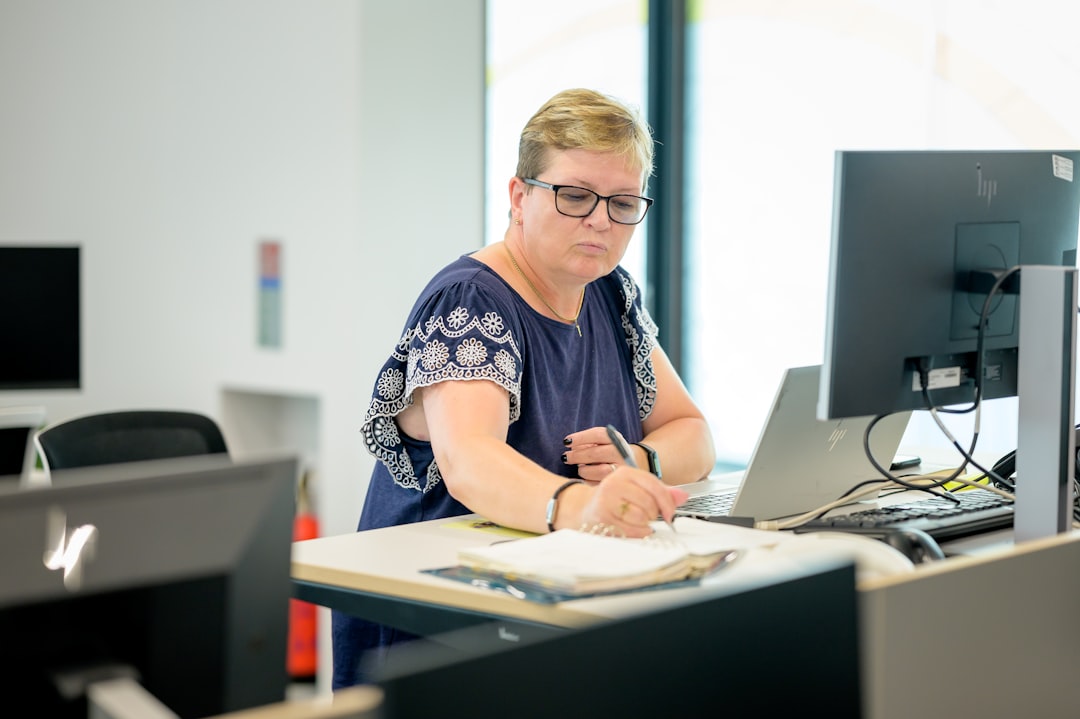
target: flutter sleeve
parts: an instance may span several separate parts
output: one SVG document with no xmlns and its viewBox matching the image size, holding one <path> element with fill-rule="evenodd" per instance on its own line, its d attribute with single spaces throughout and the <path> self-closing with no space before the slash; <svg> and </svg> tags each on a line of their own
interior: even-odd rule
<svg viewBox="0 0 1080 719">
<path fill-rule="evenodd" d="M 621 302 L 621 318 L 622 326 L 630 352 L 638 398 L 639 416 L 642 421 L 649 417 L 655 405 L 657 389 L 656 379 L 651 355 L 658 342 L 658 328 L 642 301 L 640 289 L 630 274 L 620 266 L 609 277 L 617 280 L 619 295 Z"/>
<path fill-rule="evenodd" d="M 413 402 L 414 390 L 448 380 L 461 381 L 484 380 L 494 382 L 508 391 L 510 399 L 509 423 L 520 417 L 522 354 L 514 335 L 517 328 L 509 304 L 485 287 L 467 283 L 445 286 L 415 307 L 393 352 L 379 373 L 361 431 L 368 451 L 385 464 L 398 484 L 420 488 L 412 463 L 400 436 L 394 418 Z"/>
</svg>

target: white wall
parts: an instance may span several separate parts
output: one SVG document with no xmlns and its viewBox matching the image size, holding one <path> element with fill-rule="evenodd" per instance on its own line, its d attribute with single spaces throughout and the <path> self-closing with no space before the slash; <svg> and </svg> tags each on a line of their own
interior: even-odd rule
<svg viewBox="0 0 1080 719">
<path fill-rule="evenodd" d="M 226 435 L 235 451 L 262 450 L 293 417 L 265 417 L 225 403 L 233 394 L 287 398 L 278 407 L 300 406 L 319 425 L 312 441 L 286 429 L 282 444 L 317 442 L 296 448 L 317 464 L 314 489 L 325 533 L 353 530 L 372 464 L 357 433 L 376 372 L 395 340 L 416 292 L 441 264 L 483 244 L 483 0 L 398 2 L 257 0 L 0 0 L 0 243 L 80 243 L 83 248 L 83 390 L 0 393 L 0 404 L 44 404 L 51 422 L 94 411 L 133 407 L 189 408 L 227 418 Z M 279 351 L 256 346 L 257 242 L 266 237 L 283 242 L 283 346 Z"/>
<path fill-rule="evenodd" d="M 79 243 L 83 248 L 83 387 L 80 391 L 0 392 L 0 405 L 44 404 L 50 423 L 89 412 L 138 407 L 182 408 L 205 412 L 220 420 L 234 454 L 278 448 L 298 452 L 316 469 L 312 492 L 324 535 L 354 530 L 372 465 L 358 431 L 376 372 L 396 341 L 412 300 L 438 266 L 483 244 L 484 21 L 482 0 L 387 2 L 354 0 L 0 0 L 0 243 Z M 283 243 L 283 347 L 270 350 L 257 346 L 257 244 L 266 237 Z M 329 670 L 327 621 L 322 622 L 320 672 Z"/>
</svg>

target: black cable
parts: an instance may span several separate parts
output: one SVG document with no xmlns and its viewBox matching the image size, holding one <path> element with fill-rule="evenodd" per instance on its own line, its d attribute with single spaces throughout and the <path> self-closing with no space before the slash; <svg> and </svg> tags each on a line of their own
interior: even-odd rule
<svg viewBox="0 0 1080 719">
<path fill-rule="evenodd" d="M 985 337 L 991 303 L 994 296 L 1000 289 L 1006 280 L 1014 274 L 1019 273 L 1021 267 L 1017 265 L 1006 270 L 995 282 L 987 293 L 980 316 L 979 330 L 977 334 L 976 381 L 976 403 L 980 399 L 983 380 L 983 369 Z"/>
<path fill-rule="evenodd" d="M 1013 493 L 1014 491 L 1014 484 L 998 475 L 995 469 L 987 469 L 981 465 L 969 454 L 973 452 L 974 442 L 972 448 L 969 452 L 965 452 L 958 443 L 954 442 L 954 446 L 958 449 L 965 458 L 966 462 L 971 464 L 983 474 L 971 481 L 978 483 L 984 479 L 988 479 L 998 488 Z"/>
<path fill-rule="evenodd" d="M 920 485 L 907 481 L 900 477 L 894 475 L 880 464 L 873 455 L 870 445 L 870 436 L 873 428 L 879 421 L 891 415 L 883 414 L 873 418 L 864 431 L 863 440 L 864 453 L 876 470 L 881 474 L 883 478 L 866 480 L 855 485 L 846 491 L 839 499 L 852 495 L 862 488 L 873 484 L 892 483 L 904 488 L 900 491 L 914 490 L 926 492 L 937 498 L 944 498 L 958 505 L 959 501 L 946 490 L 942 493 L 934 492 L 935 488 L 943 488 L 943 485 L 955 479 L 966 468 L 966 463 L 956 470 L 948 477 L 925 484 Z M 826 510 L 816 513 L 813 519 L 820 519 L 830 510 Z"/>
<path fill-rule="evenodd" d="M 980 468 L 984 473 L 972 481 L 980 482 L 984 479 L 988 479 L 998 488 L 1011 493 L 1015 493 L 1015 483 L 1010 476 L 1004 476 L 998 473 L 1007 463 L 1015 461 L 1015 451 L 1007 454 L 997 460 L 989 472 L 982 468 Z"/>
<path fill-rule="evenodd" d="M 957 414 L 968 413 L 977 409 L 981 403 L 984 374 L 984 356 L 986 331 L 992 301 L 1008 278 L 1020 271 L 1021 266 L 1013 266 L 998 277 L 987 293 L 980 315 L 977 335 L 974 395 L 971 406 L 962 408 L 935 407 L 930 397 L 928 362 L 924 359 L 918 368 L 922 393 L 928 410 Z M 971 446 L 967 451 L 952 437 L 952 444 L 964 458 L 964 463 L 947 478 L 924 486 L 928 492 L 930 487 L 939 487 L 955 479 L 970 464 L 983 473 L 972 481 L 978 483 L 987 478 L 996 488 L 1015 494 L 1016 483 L 1013 479 L 1000 476 L 997 471 L 1007 456 L 998 461 L 992 469 L 986 469 L 973 458 L 978 436 L 977 430 L 973 435 Z M 879 420 L 888 415 L 879 415 L 869 425 L 864 435 L 864 450 L 869 460 L 882 475 L 903 486 L 915 489 L 924 489 L 895 477 L 878 463 L 870 451 L 869 442 L 870 431 Z M 1075 470 L 1072 484 L 1073 506 L 1072 513 L 1075 521 L 1080 521 L 1080 479 Z M 950 500 L 958 501 L 947 493 Z M 1076 310 L 1080 315 L 1080 305 Z"/>
<path fill-rule="evenodd" d="M 879 421 L 891 415 L 883 414 L 875 417 L 867 426 L 864 432 L 863 441 L 864 453 L 877 471 L 888 480 L 906 488 L 913 490 L 924 491 L 936 497 L 944 496 L 954 503 L 959 504 L 959 500 L 947 493 L 943 495 L 933 491 L 934 488 L 940 488 L 960 475 L 966 469 L 967 461 L 953 472 L 950 476 L 921 485 L 909 482 L 898 476 L 893 475 L 891 471 L 882 466 L 873 455 L 870 445 L 870 436 L 873 429 Z"/>
<path fill-rule="evenodd" d="M 1020 271 L 1020 266 L 1013 266 L 1000 275 L 988 291 L 980 313 L 976 343 L 975 386 L 971 406 L 962 408 L 935 407 L 930 395 L 928 362 L 923 358 L 918 368 L 921 390 L 927 410 L 955 414 L 964 414 L 978 409 L 981 403 L 984 371 L 984 355 L 986 330 L 989 321 L 990 307 L 993 299 L 1007 279 Z M 1002 478 L 993 470 L 989 470 L 979 464 L 973 457 L 979 434 L 977 430 L 973 435 L 970 448 L 966 450 L 950 435 L 953 445 L 965 460 L 960 467 L 946 479 L 927 486 L 940 486 L 953 480 L 961 474 L 969 463 L 984 474 L 973 481 L 977 481 L 987 478 L 999 488 L 1011 484 Z M 873 425 L 885 415 L 876 418 L 867 429 L 864 445 L 865 452 L 873 465 L 887 477 L 905 486 L 910 485 L 894 477 L 876 462 L 869 449 L 869 433 Z"/>
<path fill-rule="evenodd" d="M 987 293 L 980 315 L 978 328 L 976 352 L 975 383 L 974 395 L 971 406 L 962 408 L 952 408 L 938 407 L 936 411 L 953 414 L 962 414 L 969 413 L 977 409 L 981 401 L 983 384 L 985 336 L 990 314 L 990 306 L 994 297 L 1000 290 L 1009 277 L 1020 272 L 1022 266 L 1016 265 L 1007 269 L 996 280 Z M 923 389 L 928 408 L 932 406 L 929 396 L 929 391 L 923 375 Z M 924 374 L 928 369 L 924 366 L 919 367 L 920 375 Z"/>
<path fill-rule="evenodd" d="M 977 483 L 987 478 L 996 488 L 1015 493 L 1015 483 L 998 475 L 997 470 L 1001 460 L 991 470 L 984 467 L 973 457 L 979 435 L 978 431 L 973 433 L 971 446 L 966 450 L 943 428 L 954 446 L 964 459 L 963 463 L 947 477 L 920 485 L 914 484 L 894 475 L 877 461 L 870 448 L 870 435 L 875 425 L 891 413 L 875 416 L 866 428 L 863 439 L 864 453 L 873 466 L 886 479 L 870 480 L 857 484 L 842 496 L 847 496 L 870 484 L 887 481 L 908 489 L 928 492 L 936 497 L 945 497 L 959 505 L 959 501 L 951 495 L 953 490 L 946 490 L 944 494 L 936 493 L 932 489 L 944 489 L 944 485 L 954 481 L 964 472 L 969 464 L 983 473 L 972 482 Z M 969 413 L 978 409 L 981 403 L 983 384 L 985 340 L 992 300 L 1010 276 L 1019 272 L 1021 266 L 1013 266 L 1000 275 L 988 291 L 980 314 L 976 345 L 975 384 L 972 403 L 969 407 L 959 408 L 935 407 L 930 395 L 928 361 L 924 358 L 917 369 L 926 410 L 956 414 Z M 1080 477 L 1073 477 L 1073 516 L 1080 522 Z M 1080 306 L 1076 309 L 1080 315 Z"/>
<path fill-rule="evenodd" d="M 1011 493 L 1013 492 L 1013 486 L 1011 482 L 998 475 L 996 471 L 1001 462 L 996 463 L 993 469 L 987 469 L 980 464 L 973 457 L 978 438 L 978 431 L 973 436 L 970 448 L 966 452 L 956 439 L 951 440 L 953 445 L 965 460 L 960 469 L 951 477 L 955 478 L 969 463 L 983 474 L 972 481 L 977 483 L 984 479 L 989 479 L 998 489 L 1005 489 Z M 923 388 L 924 397 L 929 405 L 929 396 L 924 383 Z M 941 411 L 939 407 L 936 411 Z"/>
</svg>

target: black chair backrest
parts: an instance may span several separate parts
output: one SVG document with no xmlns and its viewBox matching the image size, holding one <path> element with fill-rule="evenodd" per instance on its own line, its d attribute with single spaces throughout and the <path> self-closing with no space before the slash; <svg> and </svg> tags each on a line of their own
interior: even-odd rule
<svg viewBox="0 0 1080 719">
<path fill-rule="evenodd" d="M 150 410 L 134 410 L 101 413 L 73 419 L 46 428 L 36 435 L 35 441 L 49 470 L 66 469 L 88 466 L 228 452 L 223 434 L 213 419 L 201 414 L 182 411 Z"/>
</svg>

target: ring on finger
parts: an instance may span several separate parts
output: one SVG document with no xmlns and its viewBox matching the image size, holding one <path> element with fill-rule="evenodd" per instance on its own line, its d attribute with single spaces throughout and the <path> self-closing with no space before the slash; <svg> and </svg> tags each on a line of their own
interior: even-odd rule
<svg viewBox="0 0 1080 719">
<path fill-rule="evenodd" d="M 614 473 L 615 472 L 617 468 L 615 464 L 613 463 L 609 463 L 612 473 Z"/>
<path fill-rule="evenodd" d="M 623 518 L 629 509 L 630 505 L 627 501 L 623 501 L 620 505 L 618 514 L 619 518 Z"/>
</svg>

